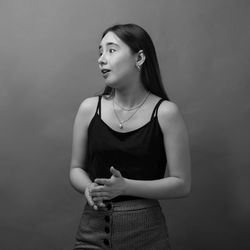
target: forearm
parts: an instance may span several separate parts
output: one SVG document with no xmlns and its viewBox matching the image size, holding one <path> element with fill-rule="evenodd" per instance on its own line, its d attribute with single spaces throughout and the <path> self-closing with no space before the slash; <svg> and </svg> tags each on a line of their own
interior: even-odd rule
<svg viewBox="0 0 250 250">
<path fill-rule="evenodd" d="M 155 180 L 149 180 L 151 181 L 145 180 L 137 180 L 125 179 L 125 183 L 124 195 L 136 196 L 145 198 L 154 199 L 163 199 L 178 198 L 187 196 L 190 191 L 190 187 L 180 178 L 176 177 L 168 177 L 163 179 Z"/>
<path fill-rule="evenodd" d="M 79 167 L 75 167 L 70 169 L 70 173 L 69 177 L 71 185 L 79 192 L 83 194 L 85 190 L 86 187 L 92 183 L 92 182 L 89 177 L 86 171 Z"/>
</svg>

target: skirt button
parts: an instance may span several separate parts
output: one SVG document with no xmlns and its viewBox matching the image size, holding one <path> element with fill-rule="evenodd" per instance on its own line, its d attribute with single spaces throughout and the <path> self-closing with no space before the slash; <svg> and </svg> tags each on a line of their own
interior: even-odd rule
<svg viewBox="0 0 250 250">
<path fill-rule="evenodd" d="M 108 239 L 104 239 L 103 241 L 105 245 L 109 245 L 109 243 Z"/>
<path fill-rule="evenodd" d="M 108 210 L 111 210 L 112 206 L 109 202 L 106 207 L 107 207 Z"/>
<path fill-rule="evenodd" d="M 107 223 L 110 222 L 110 218 L 107 214 L 104 218 Z"/>
<path fill-rule="evenodd" d="M 109 227 L 105 227 L 105 232 L 108 234 L 110 231 Z"/>
</svg>

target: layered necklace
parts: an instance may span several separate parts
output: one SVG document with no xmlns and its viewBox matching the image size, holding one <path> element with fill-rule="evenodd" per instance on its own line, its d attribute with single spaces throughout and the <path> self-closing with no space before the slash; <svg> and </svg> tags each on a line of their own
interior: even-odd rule
<svg viewBox="0 0 250 250">
<path fill-rule="evenodd" d="M 137 106 L 130 108 L 126 108 L 122 107 L 119 103 L 114 101 L 114 97 L 113 100 L 113 107 L 114 113 L 119 123 L 119 128 L 122 129 L 123 129 L 123 124 L 132 118 L 142 106 L 143 106 L 150 94 L 150 92 L 148 91 L 143 99 Z M 118 105 L 122 110 L 126 111 L 130 111 L 135 110 L 127 119 L 123 120 L 120 119 L 118 115 L 116 109 L 115 111 L 115 106 L 114 104 Z"/>
</svg>

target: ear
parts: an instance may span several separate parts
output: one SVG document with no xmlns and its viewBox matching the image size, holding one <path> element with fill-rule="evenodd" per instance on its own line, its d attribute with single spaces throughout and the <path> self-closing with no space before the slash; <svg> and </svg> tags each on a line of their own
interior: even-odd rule
<svg viewBox="0 0 250 250">
<path fill-rule="evenodd" d="M 136 60 L 136 64 L 141 67 L 143 64 L 146 58 L 144 53 L 143 50 L 141 50 L 137 53 Z"/>
</svg>

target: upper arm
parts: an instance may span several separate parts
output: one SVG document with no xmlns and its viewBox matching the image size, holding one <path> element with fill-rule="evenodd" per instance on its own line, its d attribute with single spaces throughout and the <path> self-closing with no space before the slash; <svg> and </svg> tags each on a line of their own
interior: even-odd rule
<svg viewBox="0 0 250 250">
<path fill-rule="evenodd" d="M 77 167 L 84 168 L 83 164 L 85 159 L 87 142 L 88 127 L 91 120 L 95 112 L 96 107 L 97 103 L 97 97 L 91 97 L 93 98 L 88 98 L 83 101 L 80 106 L 76 115 L 73 128 L 72 150 L 71 164 L 71 168 Z"/>
<path fill-rule="evenodd" d="M 191 180 L 191 164 L 189 148 L 189 141 L 187 129 L 181 114 L 176 104 L 168 101 L 164 101 L 160 106 L 158 111 L 158 115 L 159 123 L 161 127 L 164 137 L 164 142 L 166 154 L 168 161 L 168 166 L 169 176 L 177 177 L 183 179 L 185 184 L 190 190 Z"/>
</svg>

